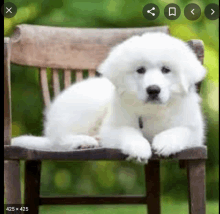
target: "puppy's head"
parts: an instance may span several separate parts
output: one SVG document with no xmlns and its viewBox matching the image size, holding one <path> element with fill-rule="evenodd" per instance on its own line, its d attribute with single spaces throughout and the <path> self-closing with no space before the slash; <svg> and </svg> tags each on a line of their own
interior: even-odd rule
<svg viewBox="0 0 220 214">
<path fill-rule="evenodd" d="M 201 81 L 205 76 L 206 71 L 197 58 L 195 54 L 185 42 L 170 36 L 163 33 L 147 33 L 141 36 L 135 36 L 120 44 L 113 49 L 105 61 L 99 66 L 98 70 L 103 76 L 108 78 L 116 87 L 119 93 L 128 99 L 136 99 L 145 103 L 149 103 L 164 104 L 168 103 L 171 98 L 180 95 L 189 93 L 190 89 L 195 87 L 195 83 Z"/>
</svg>

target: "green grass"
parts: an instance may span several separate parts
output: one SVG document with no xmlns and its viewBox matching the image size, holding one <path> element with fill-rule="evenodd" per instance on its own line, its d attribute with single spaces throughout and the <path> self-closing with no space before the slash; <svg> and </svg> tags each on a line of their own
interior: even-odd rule
<svg viewBox="0 0 220 214">
<path fill-rule="evenodd" d="M 93 206 L 87 205 L 84 206 L 80 205 L 74 206 L 70 205 L 66 206 L 59 205 L 57 206 L 41 206 L 40 209 L 40 214 L 121 214 L 125 213 L 126 214 L 145 214 L 147 213 L 146 209 L 146 206 L 142 205 L 98 205 L 100 206 L 94 205 Z M 182 201 L 184 202 L 178 201 L 169 200 L 165 201 L 162 201 L 162 214 L 187 214 L 188 212 L 188 205 L 186 201 Z M 219 205 L 217 201 L 208 201 L 206 204 L 206 213 L 209 214 L 217 214 L 219 209 Z"/>
</svg>

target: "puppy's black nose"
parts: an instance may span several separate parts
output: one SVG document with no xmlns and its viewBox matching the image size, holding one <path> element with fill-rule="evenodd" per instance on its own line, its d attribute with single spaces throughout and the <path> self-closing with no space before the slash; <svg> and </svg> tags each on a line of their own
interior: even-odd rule
<svg viewBox="0 0 220 214">
<path fill-rule="evenodd" d="M 151 96 L 155 96 L 159 94 L 161 90 L 157 85 L 154 85 L 147 87 L 147 89 L 146 89 L 148 94 Z"/>
</svg>

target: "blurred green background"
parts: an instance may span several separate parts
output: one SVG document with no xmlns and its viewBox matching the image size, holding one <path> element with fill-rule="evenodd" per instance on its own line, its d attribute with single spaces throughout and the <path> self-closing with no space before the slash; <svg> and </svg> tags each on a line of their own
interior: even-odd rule
<svg viewBox="0 0 220 214">
<path fill-rule="evenodd" d="M 142 10 L 145 5 L 152 1 L 134 0 L 77 0 L 9 0 L 18 7 L 17 14 L 12 18 L 4 18 L 4 36 L 10 36 L 15 26 L 23 23 L 28 24 L 67 27 L 115 28 L 156 26 L 169 25 L 171 34 L 186 41 L 192 39 L 200 39 L 204 41 L 205 47 L 205 57 L 204 64 L 208 71 L 207 77 L 203 83 L 201 91 L 201 95 L 203 99 L 203 108 L 207 125 L 207 143 L 208 147 L 207 174 L 206 178 L 207 186 L 208 213 L 217 213 L 218 209 L 219 186 L 218 182 L 219 178 L 219 147 L 218 130 L 219 132 L 218 91 L 219 86 L 218 77 L 218 47 L 219 49 L 218 36 L 219 24 L 218 20 L 212 21 L 207 19 L 204 14 L 205 7 L 210 3 L 214 3 L 219 4 L 217 0 L 210 2 L 209 0 L 197 1 L 192 1 L 200 6 L 202 13 L 199 19 L 195 21 L 190 21 L 185 18 L 184 13 L 184 8 L 187 4 L 193 2 L 188 0 L 184 1 L 162 1 L 156 0 L 152 2 L 159 6 L 160 10 L 160 16 L 154 21 L 149 21 L 144 18 L 142 14 Z M 55 162 L 45 161 L 43 164 L 41 186 L 41 194 L 49 196 L 53 195 L 94 194 L 139 194 L 144 193 L 144 175 L 143 166 L 125 162 Z M 38 75 L 35 68 L 30 68 L 23 66 L 11 65 L 12 97 L 12 133 L 13 137 L 24 134 L 41 135 L 43 119 L 41 96 L 39 96 Z M 166 213 L 187 213 L 187 186 L 186 171 L 179 169 L 178 162 L 173 162 L 161 161 L 161 173 L 162 191 L 164 207 L 162 210 Z M 72 213 L 74 210 L 77 213 L 106 213 L 110 212 L 119 213 L 143 213 L 144 206 L 132 206 L 128 209 L 122 206 L 107 206 L 108 209 L 96 208 L 88 206 L 85 208 L 81 207 L 54 208 L 46 206 L 41 208 L 41 213 Z M 179 5 L 181 9 L 181 14 L 179 18 L 173 22 L 166 19 L 163 13 L 164 8 L 169 3 L 175 3 Z"/>
</svg>

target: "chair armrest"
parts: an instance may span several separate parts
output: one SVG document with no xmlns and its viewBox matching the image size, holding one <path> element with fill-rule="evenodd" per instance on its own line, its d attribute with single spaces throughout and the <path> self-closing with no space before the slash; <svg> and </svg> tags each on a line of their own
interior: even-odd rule
<svg viewBox="0 0 220 214">
<path fill-rule="evenodd" d="M 10 74 L 10 53 L 11 49 L 10 38 L 6 37 L 4 39 L 4 145 L 10 145 L 11 139 L 11 91 Z"/>
</svg>

